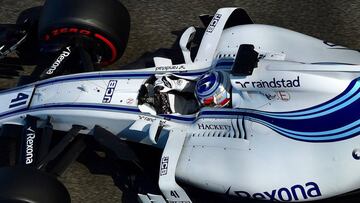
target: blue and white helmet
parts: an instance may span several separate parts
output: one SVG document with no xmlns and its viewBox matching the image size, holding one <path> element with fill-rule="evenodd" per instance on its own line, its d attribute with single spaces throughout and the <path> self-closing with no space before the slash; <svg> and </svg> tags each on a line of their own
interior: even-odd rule
<svg viewBox="0 0 360 203">
<path fill-rule="evenodd" d="M 220 71 L 211 71 L 201 76 L 197 82 L 196 87 L 195 94 L 197 98 L 201 105 L 209 107 L 225 107 L 230 103 L 231 99 L 231 95 L 230 90 L 231 86 L 228 74 Z"/>
</svg>

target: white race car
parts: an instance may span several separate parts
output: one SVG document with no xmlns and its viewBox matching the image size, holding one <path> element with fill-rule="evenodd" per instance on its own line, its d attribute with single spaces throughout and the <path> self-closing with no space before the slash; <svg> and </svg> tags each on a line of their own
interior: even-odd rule
<svg viewBox="0 0 360 203">
<path fill-rule="evenodd" d="M 47 17 L 53 7 L 65 4 L 53 0 L 46 3 L 42 14 L 51 20 L 51 31 L 42 35 L 44 20 L 40 17 L 40 36 L 52 42 L 45 45 L 57 45 L 49 67 L 37 71 L 38 77 L 35 82 L 23 82 L 21 86 L 0 92 L 0 122 L 3 137 L 18 137 L 20 143 L 18 164 L 46 171 L 62 151 L 81 135 L 92 137 L 115 151 L 125 141 L 137 142 L 163 149 L 159 170 L 159 185 L 162 195 L 138 194 L 141 202 L 193 202 L 181 185 L 188 185 L 227 196 L 233 196 L 275 201 L 309 201 L 323 199 L 349 193 L 360 188 L 360 176 L 355 172 L 360 170 L 360 52 L 275 26 L 254 24 L 243 9 L 237 8 L 220 8 L 214 16 L 202 16 L 208 27 L 203 30 L 201 42 L 195 51 L 191 48 L 192 38 L 197 30 L 191 26 L 183 33 L 179 41 L 184 63 L 175 63 L 170 57 L 158 56 L 152 57 L 154 66 L 137 69 L 79 73 L 54 77 L 66 63 L 81 67 L 110 63 L 119 57 L 118 47 L 107 32 L 95 33 L 94 29 L 78 26 L 77 21 L 59 23 L 63 16 Z M 47 201 L 7 190 L 0 183 L 0 197 L 10 199 L 33 198 L 35 202 Z M 58 144 L 49 150 L 51 130 L 68 132 Z M 87 50 L 103 45 L 94 54 Z M 6 174 L 12 174 L 15 170 L 6 169 Z M 19 181 L 23 183 L 29 187 L 29 182 Z M 93 38 L 98 40 L 94 46 Z"/>
</svg>

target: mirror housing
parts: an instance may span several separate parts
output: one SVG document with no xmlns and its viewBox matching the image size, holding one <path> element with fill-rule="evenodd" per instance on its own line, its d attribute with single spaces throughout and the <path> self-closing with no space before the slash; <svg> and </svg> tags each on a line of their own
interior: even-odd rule
<svg viewBox="0 0 360 203">
<path fill-rule="evenodd" d="M 252 75 L 253 70 L 258 66 L 258 57 L 259 53 L 254 50 L 254 46 L 250 44 L 241 44 L 239 48 L 236 57 L 232 68 L 231 73 L 232 74 L 236 76 L 245 76 Z"/>
</svg>

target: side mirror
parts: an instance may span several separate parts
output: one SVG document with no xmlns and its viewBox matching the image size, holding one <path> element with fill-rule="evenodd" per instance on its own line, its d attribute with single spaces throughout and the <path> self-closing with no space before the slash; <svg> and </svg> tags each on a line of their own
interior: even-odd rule
<svg viewBox="0 0 360 203">
<path fill-rule="evenodd" d="M 258 57 L 259 53 L 254 50 L 254 46 L 250 44 L 241 44 L 239 48 L 232 69 L 231 73 L 236 76 L 245 76 L 252 75 L 253 70 L 258 66 Z"/>
</svg>

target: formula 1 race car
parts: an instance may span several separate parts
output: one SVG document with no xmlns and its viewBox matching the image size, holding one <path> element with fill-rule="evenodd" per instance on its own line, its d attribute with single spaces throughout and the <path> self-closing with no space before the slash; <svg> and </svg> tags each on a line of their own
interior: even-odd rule
<svg viewBox="0 0 360 203">
<path fill-rule="evenodd" d="M 77 157 L 85 146 L 84 139 L 88 137 L 106 147 L 120 158 L 136 160 L 136 156 L 127 143 L 135 142 L 162 149 L 158 181 L 162 195 L 138 194 L 140 202 L 192 202 L 187 186 L 223 195 L 225 199 L 234 197 L 276 201 L 308 201 L 324 199 L 350 193 L 360 188 L 360 178 L 355 171 L 360 170 L 360 110 L 360 53 L 356 51 L 292 31 L 274 26 L 254 24 L 245 11 L 239 8 L 222 8 L 214 15 L 200 16 L 207 28 L 190 27 L 184 31 L 179 40 L 180 54 L 156 54 L 114 71 L 95 71 L 106 65 L 111 64 L 119 58 L 124 50 L 129 32 L 129 17 L 125 8 L 117 0 L 96 0 L 81 4 L 82 0 L 48 0 L 43 7 L 34 8 L 20 15 L 17 25 L 6 26 L 3 31 L 7 37 L 1 48 L 1 56 L 9 65 L 0 69 L 4 77 L 14 76 L 19 70 L 18 63 L 37 65 L 31 74 L 21 76 L 17 86 L 0 92 L 0 120 L 2 141 L 15 140 L 14 167 L 0 169 L 0 199 L 9 201 L 52 202 L 71 202 L 64 186 L 46 173 L 59 174 Z M 60 140 L 55 141 L 51 138 L 54 132 L 64 132 Z M 109 15 L 91 12 L 100 5 Z M 47 185 L 47 195 L 43 195 L 43 184 Z"/>
</svg>

